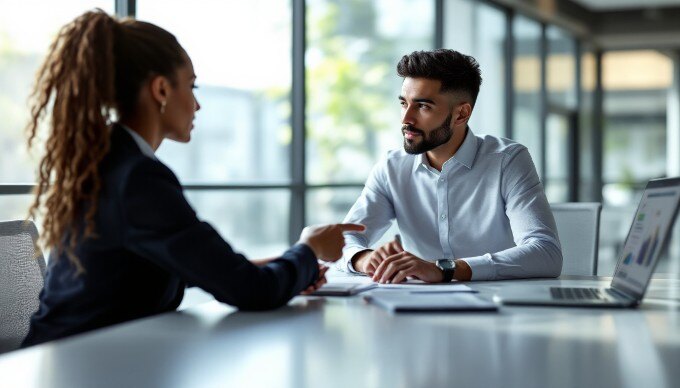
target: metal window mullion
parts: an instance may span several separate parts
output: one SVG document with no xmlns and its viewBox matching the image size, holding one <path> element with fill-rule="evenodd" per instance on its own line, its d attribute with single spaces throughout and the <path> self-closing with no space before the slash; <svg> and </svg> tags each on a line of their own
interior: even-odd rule
<svg viewBox="0 0 680 388">
<path fill-rule="evenodd" d="M 290 155 L 291 178 L 292 184 L 290 203 L 289 230 L 289 243 L 293 244 L 298 239 L 300 231 L 304 228 L 306 220 L 305 210 L 306 202 L 306 181 L 305 172 L 306 168 L 305 147 L 306 140 L 305 121 L 306 88 L 305 71 L 306 28 L 306 7 L 305 0 L 292 0 L 292 79 L 291 100 L 292 112 L 291 119 L 292 137 Z"/>
<path fill-rule="evenodd" d="M 34 184 L 0 184 L 0 195 L 18 195 L 31 194 L 36 185 Z"/>
<path fill-rule="evenodd" d="M 444 48 L 444 0 L 435 0 L 434 35 L 434 49 Z"/>
<path fill-rule="evenodd" d="M 579 186 L 581 170 L 580 167 L 580 149 L 581 129 L 582 95 L 581 79 L 582 75 L 581 60 L 582 53 L 580 40 L 574 39 L 575 45 L 574 49 L 575 71 L 575 81 L 576 105 L 575 109 L 572 129 L 570 135 L 570 155 L 571 159 L 570 164 L 569 179 L 568 177 L 569 199 L 572 203 L 579 200 L 579 196 L 580 190 Z"/>
<path fill-rule="evenodd" d="M 505 13 L 506 17 L 506 38 L 504 50 L 505 64 L 505 72 L 504 76 L 505 84 L 505 137 L 509 138 L 513 138 L 514 134 L 514 67 L 515 47 L 513 21 L 514 19 L 514 12 L 508 9 Z"/>
<path fill-rule="evenodd" d="M 547 52 L 548 48 L 547 39 L 547 25 L 541 22 L 540 55 L 541 68 L 540 71 L 540 140 L 541 148 L 540 155 L 541 177 L 544 187 L 547 186 L 547 144 L 546 140 L 548 108 L 547 75 Z"/>
<path fill-rule="evenodd" d="M 136 14 L 136 0 L 115 0 L 115 12 L 116 16 L 120 17 L 133 16 L 133 18 Z"/>
<path fill-rule="evenodd" d="M 592 198 L 596 201 L 602 202 L 603 178 L 603 157 L 604 149 L 603 145 L 604 129 L 603 95 L 602 74 L 602 62 L 603 52 L 599 48 L 595 53 L 595 63 L 596 71 L 595 88 L 593 100 L 593 129 L 592 133 L 593 151 L 593 174 L 594 180 Z"/>
</svg>

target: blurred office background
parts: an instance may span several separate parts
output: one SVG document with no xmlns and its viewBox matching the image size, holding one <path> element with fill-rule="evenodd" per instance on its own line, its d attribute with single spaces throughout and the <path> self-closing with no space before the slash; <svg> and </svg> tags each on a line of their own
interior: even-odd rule
<svg viewBox="0 0 680 388">
<path fill-rule="evenodd" d="M 28 115 L 26 102 L 35 72 L 60 26 L 91 7 L 156 23 L 174 33 L 192 58 L 198 78 L 197 97 L 201 104 L 191 144 L 164 143 L 157 155 L 177 173 L 200 217 L 212 223 L 228 241 L 251 258 L 276 255 L 296 240 L 304 224 L 340 222 L 359 194 L 372 165 L 389 149 L 401 147 L 399 94 L 401 81 L 394 69 L 402 54 L 439 47 L 452 48 L 478 58 L 484 81 L 470 125 L 476 134 L 486 133 L 515 139 L 529 147 L 551 202 L 599 201 L 603 203 L 599 274 L 610 276 L 646 180 L 680 174 L 680 23 L 680 0 L 284 0 L 110 0 L 0 1 L 0 220 L 25 217 L 35 176 L 36 156 L 26 153 L 24 128 Z M 658 276 L 680 273 L 680 236 L 676 232 L 667 256 L 659 263 Z"/>
</svg>

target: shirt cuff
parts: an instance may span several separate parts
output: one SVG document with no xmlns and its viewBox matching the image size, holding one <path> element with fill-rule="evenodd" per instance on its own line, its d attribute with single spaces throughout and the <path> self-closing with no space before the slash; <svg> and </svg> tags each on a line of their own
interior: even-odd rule
<svg viewBox="0 0 680 388">
<path fill-rule="evenodd" d="M 475 281 L 486 280 L 494 280 L 495 278 L 494 263 L 491 254 L 487 253 L 487 254 L 479 256 L 464 258 L 460 258 L 463 260 L 470 266 L 472 274 L 471 280 Z"/>
<path fill-rule="evenodd" d="M 358 271 L 353 267 L 352 263 L 352 259 L 357 253 L 370 250 L 370 249 L 363 247 L 349 247 L 351 248 L 346 248 L 344 252 L 344 256 L 346 261 L 345 270 L 350 273 L 364 275 L 363 273 Z"/>
</svg>

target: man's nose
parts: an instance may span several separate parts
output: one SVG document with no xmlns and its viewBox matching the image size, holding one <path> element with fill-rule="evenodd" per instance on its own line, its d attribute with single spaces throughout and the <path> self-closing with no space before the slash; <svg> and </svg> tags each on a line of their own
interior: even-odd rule
<svg viewBox="0 0 680 388">
<path fill-rule="evenodd" d="M 402 124 L 407 125 L 415 125 L 415 118 L 413 112 L 411 108 L 407 108 L 403 110 L 402 119 Z"/>
</svg>

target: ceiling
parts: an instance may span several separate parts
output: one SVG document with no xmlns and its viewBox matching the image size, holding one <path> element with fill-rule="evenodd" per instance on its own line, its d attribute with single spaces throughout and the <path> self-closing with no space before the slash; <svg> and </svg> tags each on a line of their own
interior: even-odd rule
<svg viewBox="0 0 680 388">
<path fill-rule="evenodd" d="M 660 8 L 665 7 L 680 7 L 680 0 L 571 0 L 574 2 L 579 4 L 589 10 L 598 12 L 605 11 L 625 10 L 636 9 Z"/>
</svg>

